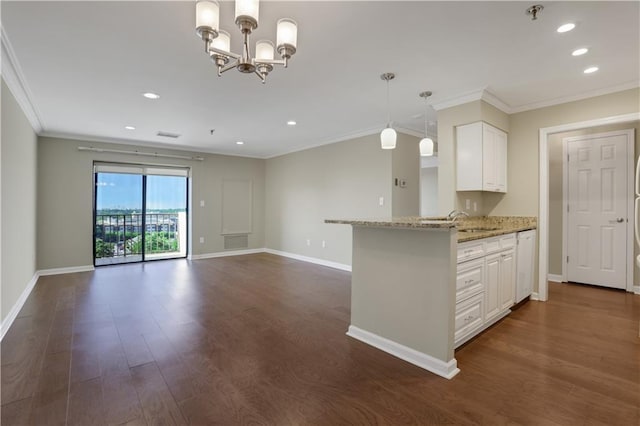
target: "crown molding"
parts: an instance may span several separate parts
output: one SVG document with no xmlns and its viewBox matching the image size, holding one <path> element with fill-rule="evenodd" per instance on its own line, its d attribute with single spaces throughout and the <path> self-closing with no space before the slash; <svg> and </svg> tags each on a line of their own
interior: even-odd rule
<svg viewBox="0 0 640 426">
<path fill-rule="evenodd" d="M 623 91 L 631 89 L 640 88 L 640 80 L 609 87 L 586 92 L 578 95 L 567 96 L 550 100 L 527 104 L 512 108 L 511 114 L 558 105 L 581 100 L 604 95 Z"/>
<path fill-rule="evenodd" d="M 44 130 L 43 122 L 39 113 L 32 100 L 33 99 L 14 51 L 3 27 L 0 28 L 1 54 L 1 75 L 35 132 L 39 134 Z"/>
<path fill-rule="evenodd" d="M 481 100 L 495 107 L 505 113 L 510 114 L 513 112 L 513 108 L 487 89 L 487 87 L 475 90 L 458 95 L 433 104 L 432 107 L 437 111 L 456 106 L 476 101 Z"/>
<path fill-rule="evenodd" d="M 117 144 L 128 146 L 142 147 L 152 149 L 161 149 L 171 151 L 178 151 L 184 153 L 218 155 L 223 156 L 262 159 L 266 157 L 221 152 L 213 150 L 209 150 L 197 147 L 184 145 L 179 146 L 154 142 L 150 142 L 137 140 L 131 140 L 105 137 L 67 133 L 61 132 L 44 131 L 38 136 L 51 138 L 72 140 L 89 143 L 94 142 L 100 143 Z"/>
</svg>

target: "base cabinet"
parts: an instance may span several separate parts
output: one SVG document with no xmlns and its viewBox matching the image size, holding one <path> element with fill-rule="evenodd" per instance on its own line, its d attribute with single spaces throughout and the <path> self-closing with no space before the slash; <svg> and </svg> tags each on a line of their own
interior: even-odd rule
<svg viewBox="0 0 640 426">
<path fill-rule="evenodd" d="M 516 280 L 516 234 L 508 234 L 502 236 L 483 239 L 458 245 L 458 256 L 456 294 L 455 327 L 454 337 L 455 347 L 459 346 L 510 312 L 509 308 L 514 305 Z"/>
</svg>

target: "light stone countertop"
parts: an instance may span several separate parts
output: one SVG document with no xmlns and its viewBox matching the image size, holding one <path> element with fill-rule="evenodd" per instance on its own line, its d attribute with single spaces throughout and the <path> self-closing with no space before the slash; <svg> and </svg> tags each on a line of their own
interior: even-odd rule
<svg viewBox="0 0 640 426">
<path fill-rule="evenodd" d="M 458 242 L 464 242 L 533 229 L 537 229 L 537 217 L 511 216 L 484 216 L 482 217 L 472 217 L 459 219 L 454 222 L 449 220 L 445 217 L 406 217 L 371 219 L 327 219 L 324 223 L 335 224 L 346 224 L 355 226 L 382 227 L 423 230 L 432 229 L 443 229 L 458 228 Z M 470 229 L 474 231 L 468 233 Z"/>
</svg>

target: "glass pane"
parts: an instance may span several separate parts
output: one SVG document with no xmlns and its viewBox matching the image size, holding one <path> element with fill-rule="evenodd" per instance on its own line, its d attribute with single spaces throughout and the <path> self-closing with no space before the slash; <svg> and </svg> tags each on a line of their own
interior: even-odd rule
<svg viewBox="0 0 640 426">
<path fill-rule="evenodd" d="M 137 174 L 103 173 L 97 173 L 96 188 L 95 246 L 95 265 L 102 265 L 142 261 L 142 176 Z"/>
<path fill-rule="evenodd" d="M 186 213 L 187 199 L 186 194 L 187 178 L 178 176 L 169 176 L 147 175 L 146 180 L 146 212 L 145 259 L 173 258 L 186 256 L 187 238 L 187 218 Z"/>
</svg>

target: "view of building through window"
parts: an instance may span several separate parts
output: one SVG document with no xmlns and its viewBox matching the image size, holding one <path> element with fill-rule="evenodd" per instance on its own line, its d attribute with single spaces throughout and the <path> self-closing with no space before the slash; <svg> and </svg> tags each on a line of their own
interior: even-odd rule
<svg viewBox="0 0 640 426">
<path fill-rule="evenodd" d="M 124 263 L 163 258 L 186 257 L 187 233 L 187 178 L 182 176 L 171 176 L 117 173 L 96 173 L 95 210 L 95 262 L 96 266 L 117 263 Z"/>
</svg>

